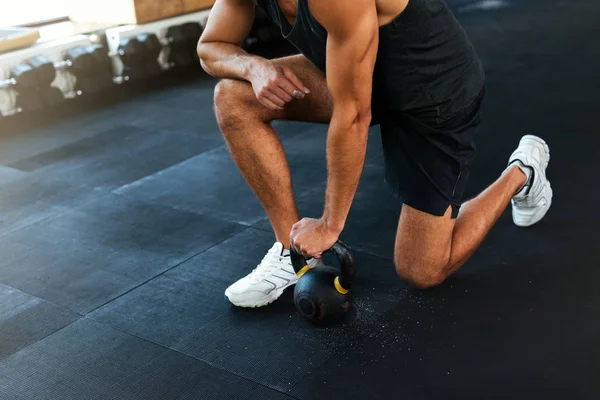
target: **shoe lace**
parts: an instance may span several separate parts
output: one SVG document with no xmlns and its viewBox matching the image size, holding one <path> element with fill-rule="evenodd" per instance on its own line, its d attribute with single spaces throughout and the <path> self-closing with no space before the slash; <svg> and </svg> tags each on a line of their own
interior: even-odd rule
<svg viewBox="0 0 600 400">
<path fill-rule="evenodd" d="M 259 282 L 272 273 L 272 271 L 280 267 L 282 263 L 286 262 L 288 258 L 287 256 L 283 256 L 275 252 L 269 251 L 264 257 L 261 262 L 248 276 L 249 281 L 255 283 Z"/>
</svg>

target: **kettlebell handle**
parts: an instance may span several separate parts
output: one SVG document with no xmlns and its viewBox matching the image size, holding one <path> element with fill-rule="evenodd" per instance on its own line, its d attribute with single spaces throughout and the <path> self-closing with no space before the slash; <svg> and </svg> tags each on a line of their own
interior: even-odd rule
<svg viewBox="0 0 600 400">
<path fill-rule="evenodd" d="M 351 288 L 355 278 L 356 270 L 355 263 L 352 255 L 347 246 L 338 240 L 327 252 L 333 253 L 340 262 L 340 275 L 335 280 L 334 284 L 337 291 L 346 295 Z M 293 268 L 299 278 L 310 269 L 305 258 L 292 247 L 290 249 L 290 255 Z"/>
</svg>

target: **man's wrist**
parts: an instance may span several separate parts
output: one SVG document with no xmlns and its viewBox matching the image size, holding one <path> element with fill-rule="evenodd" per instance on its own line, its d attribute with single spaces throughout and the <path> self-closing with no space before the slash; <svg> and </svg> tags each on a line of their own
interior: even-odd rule
<svg viewBox="0 0 600 400">
<path fill-rule="evenodd" d="M 325 213 L 322 218 L 327 228 L 328 232 L 339 235 L 342 232 L 344 228 L 345 222 L 345 217 L 344 219 L 330 215 L 330 214 Z"/>
<path fill-rule="evenodd" d="M 259 57 L 249 55 L 244 57 L 246 58 L 242 72 L 243 78 L 247 81 L 251 81 L 254 75 L 262 68 L 262 64 L 265 60 Z"/>
</svg>

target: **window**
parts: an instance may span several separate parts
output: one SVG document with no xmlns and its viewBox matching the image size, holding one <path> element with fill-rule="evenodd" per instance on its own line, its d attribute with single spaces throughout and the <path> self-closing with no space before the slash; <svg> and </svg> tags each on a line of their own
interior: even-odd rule
<svg viewBox="0 0 600 400">
<path fill-rule="evenodd" d="M 68 16 L 69 12 L 69 5 L 71 1 L 78 1 L 76 0 L 0 0 L 2 4 L 2 12 L 0 12 L 0 26 L 14 26 L 32 24 L 44 21 L 57 19 Z"/>
</svg>

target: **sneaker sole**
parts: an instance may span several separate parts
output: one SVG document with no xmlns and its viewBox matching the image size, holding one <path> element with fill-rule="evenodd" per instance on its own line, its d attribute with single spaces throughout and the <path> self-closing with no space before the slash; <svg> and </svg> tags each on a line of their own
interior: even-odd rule
<svg viewBox="0 0 600 400">
<path fill-rule="evenodd" d="M 250 302 L 240 301 L 236 301 L 232 300 L 231 295 L 228 289 L 225 291 L 225 295 L 232 304 L 238 307 L 245 308 L 256 308 L 266 306 L 272 303 L 280 297 L 286 289 L 295 285 L 295 283 L 272 291 L 262 299 L 259 301 Z"/>
<path fill-rule="evenodd" d="M 278 289 L 272 291 L 262 299 L 258 302 L 254 301 L 255 302 L 236 301 L 232 300 L 231 295 L 228 287 L 225 292 L 225 295 L 232 304 L 238 307 L 245 308 L 255 308 L 262 307 L 268 305 L 272 303 L 280 297 L 283 293 L 287 289 L 294 286 L 297 283 L 295 282 L 288 285 Z M 322 266 L 322 262 L 318 261 L 318 262 L 311 266 L 311 269 L 319 266 Z"/>
</svg>

